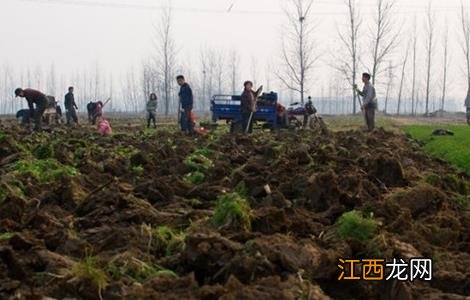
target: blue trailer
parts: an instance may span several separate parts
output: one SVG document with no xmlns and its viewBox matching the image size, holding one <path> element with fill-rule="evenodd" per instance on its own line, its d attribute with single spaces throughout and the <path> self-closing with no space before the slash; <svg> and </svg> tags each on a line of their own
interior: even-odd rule
<svg viewBox="0 0 470 300">
<path fill-rule="evenodd" d="M 212 121 L 216 123 L 219 121 L 225 121 L 231 125 L 231 132 L 243 132 L 241 109 L 241 96 L 237 95 L 213 95 L 211 102 Z M 277 109 L 278 96 L 277 93 L 272 92 L 270 93 L 263 93 L 262 96 L 258 97 L 257 106 L 257 110 L 253 117 L 253 122 L 264 122 L 266 127 L 273 129 L 278 128 Z"/>
</svg>

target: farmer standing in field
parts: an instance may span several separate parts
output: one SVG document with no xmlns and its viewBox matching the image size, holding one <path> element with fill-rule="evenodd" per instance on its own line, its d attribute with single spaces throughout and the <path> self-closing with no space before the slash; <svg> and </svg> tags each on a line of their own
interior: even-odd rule
<svg viewBox="0 0 470 300">
<path fill-rule="evenodd" d="M 316 113 L 316 110 L 314 106 L 313 105 L 312 98 L 313 97 L 309 96 L 307 101 L 304 107 L 305 108 L 303 126 L 305 128 L 307 128 L 309 118 Z"/>
<path fill-rule="evenodd" d="M 96 107 L 96 103 L 95 103 L 92 101 L 90 101 L 87 105 L 87 107 L 88 119 L 91 124 L 93 124 L 93 114 Z"/>
<path fill-rule="evenodd" d="M 78 125 L 78 119 L 76 110 L 78 110 L 78 107 L 75 101 L 74 96 L 74 90 L 73 86 L 68 88 L 68 92 L 65 96 L 65 99 L 64 104 L 66 111 L 66 115 L 67 125 L 71 125 L 71 120 Z"/>
<path fill-rule="evenodd" d="M 371 131 L 375 128 L 375 111 L 377 107 L 376 91 L 373 85 L 370 83 L 371 75 L 367 73 L 363 73 L 362 80 L 364 84 L 364 87 L 362 91 L 358 90 L 357 85 L 354 86 L 359 95 L 363 98 L 362 110 L 364 111 L 364 115 L 366 124 L 368 130 Z"/>
<path fill-rule="evenodd" d="M 157 97 L 155 93 L 151 93 L 148 101 L 146 105 L 147 114 L 147 128 L 150 128 L 151 121 L 153 121 L 153 125 L 155 129 L 156 127 L 156 117 L 158 105 Z"/>
<path fill-rule="evenodd" d="M 253 123 L 253 115 L 256 111 L 256 94 L 253 90 L 253 83 L 250 81 L 245 81 L 244 84 L 244 90 L 241 96 L 241 108 L 242 120 L 243 128 L 244 132 L 252 133 Z"/>
<path fill-rule="evenodd" d="M 34 131 L 41 131 L 41 125 L 42 117 L 48 105 L 48 100 L 45 94 L 39 91 L 31 89 L 27 89 L 17 88 L 15 91 L 15 97 L 26 98 L 27 99 L 30 114 L 30 118 L 34 118 L 35 125 L 34 127 Z M 36 108 L 33 106 L 36 105 Z"/>
<path fill-rule="evenodd" d="M 182 110 L 183 110 L 181 118 L 181 130 L 191 135 L 194 131 L 194 127 L 191 121 L 191 114 L 193 107 L 193 93 L 191 88 L 187 82 L 186 83 L 185 78 L 182 74 L 177 77 L 177 82 L 180 87 L 179 97 Z"/>
</svg>

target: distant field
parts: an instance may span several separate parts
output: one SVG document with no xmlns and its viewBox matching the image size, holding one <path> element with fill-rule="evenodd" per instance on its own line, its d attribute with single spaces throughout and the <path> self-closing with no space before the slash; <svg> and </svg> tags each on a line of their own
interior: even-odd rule
<svg viewBox="0 0 470 300">
<path fill-rule="evenodd" d="M 432 136 L 432 132 L 440 127 L 437 125 L 412 125 L 410 126 L 404 126 L 403 130 L 419 140 L 425 142 L 424 149 L 431 154 L 448 161 L 470 174 L 470 126 L 464 125 L 449 125 L 443 126 L 443 129 L 451 130 L 456 134 L 453 136 Z"/>
</svg>

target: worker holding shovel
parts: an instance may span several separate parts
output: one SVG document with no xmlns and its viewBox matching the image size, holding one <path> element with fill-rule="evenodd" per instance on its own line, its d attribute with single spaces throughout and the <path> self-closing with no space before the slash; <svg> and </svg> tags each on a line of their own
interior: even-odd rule
<svg viewBox="0 0 470 300">
<path fill-rule="evenodd" d="M 253 83 L 250 81 L 246 81 L 244 84 L 244 90 L 241 96 L 241 111 L 243 128 L 245 133 L 252 133 L 253 123 L 253 116 L 256 111 L 256 99 L 257 97 L 256 92 L 253 91 Z"/>
<path fill-rule="evenodd" d="M 374 86 L 370 83 L 371 75 L 367 73 L 363 73 L 362 80 L 364 84 L 364 87 L 362 91 L 359 90 L 356 84 L 354 87 L 360 96 L 363 97 L 362 109 L 364 113 L 366 125 L 368 130 L 372 132 L 375 127 L 375 111 L 377 108 L 377 104 L 376 91 Z"/>
</svg>

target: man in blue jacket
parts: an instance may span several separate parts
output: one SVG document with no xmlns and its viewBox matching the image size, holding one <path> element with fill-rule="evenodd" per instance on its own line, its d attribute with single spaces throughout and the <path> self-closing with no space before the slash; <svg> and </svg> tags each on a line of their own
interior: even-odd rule
<svg viewBox="0 0 470 300">
<path fill-rule="evenodd" d="M 191 88 L 185 80 L 184 75 L 178 75 L 177 78 L 177 82 L 180 87 L 179 97 L 182 110 L 181 120 L 181 130 L 187 133 L 191 135 L 194 131 L 193 124 L 191 120 L 191 114 L 193 106 L 193 93 Z"/>
</svg>

